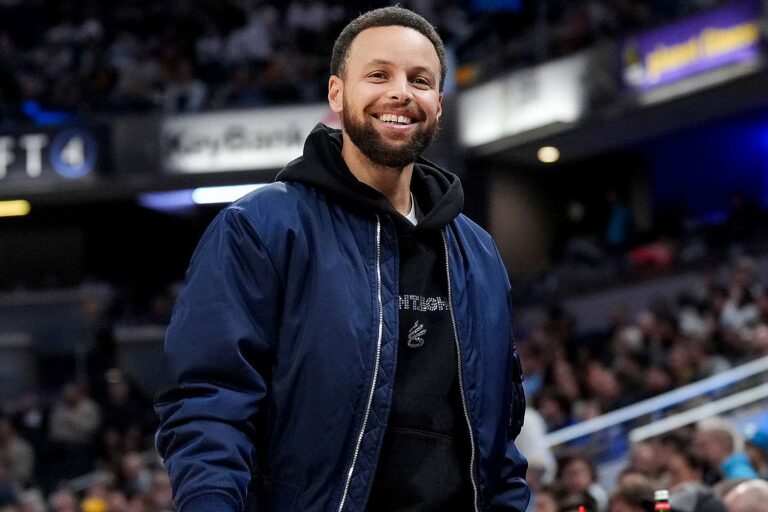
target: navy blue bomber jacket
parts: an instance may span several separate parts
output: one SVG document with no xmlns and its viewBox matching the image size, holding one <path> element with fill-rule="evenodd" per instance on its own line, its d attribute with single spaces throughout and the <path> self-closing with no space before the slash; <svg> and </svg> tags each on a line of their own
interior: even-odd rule
<svg viewBox="0 0 768 512">
<path fill-rule="evenodd" d="M 155 440 L 171 476 L 176 505 L 181 512 L 215 511 L 324 512 L 365 511 L 392 399 L 398 330 L 398 250 L 394 211 L 381 195 L 357 181 L 342 163 L 339 132 L 319 124 L 306 141 L 304 156 L 289 164 L 275 182 L 226 207 L 209 227 L 194 254 L 167 333 L 165 349 L 165 373 L 170 385 L 155 400 L 161 423 Z M 449 295 L 464 415 L 469 425 L 471 457 L 466 463 L 475 498 L 475 511 L 525 511 L 530 493 L 524 479 L 527 463 L 513 442 L 523 423 L 525 403 L 521 384 L 522 372 L 511 331 L 508 278 L 494 242 L 486 232 L 460 213 L 462 195 L 458 178 L 421 158 L 415 166 L 412 187 L 424 187 L 432 209 L 442 211 L 441 231 L 448 264 Z"/>
</svg>

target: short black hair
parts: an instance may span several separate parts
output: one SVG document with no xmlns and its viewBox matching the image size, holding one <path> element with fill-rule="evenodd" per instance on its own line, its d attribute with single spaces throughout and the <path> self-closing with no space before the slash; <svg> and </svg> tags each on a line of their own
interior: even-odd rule
<svg viewBox="0 0 768 512">
<path fill-rule="evenodd" d="M 583 462 L 587 467 L 591 478 L 595 483 L 598 478 L 597 469 L 592 459 L 584 452 L 580 450 L 574 450 L 563 453 L 565 454 L 557 459 L 557 465 L 556 478 L 560 479 L 563 476 L 565 468 L 571 464 L 577 462 Z"/>
<path fill-rule="evenodd" d="M 654 510 L 654 489 L 651 485 L 642 483 L 628 483 L 619 486 L 612 494 L 609 501 L 612 505 L 615 500 L 622 500 L 636 509 L 645 510 Z"/>
<path fill-rule="evenodd" d="M 439 90 L 442 91 L 447 70 L 445 48 L 442 40 L 436 30 L 425 18 L 410 10 L 399 6 L 390 6 L 369 11 L 352 20 L 341 32 L 334 44 L 331 60 L 330 71 L 332 75 L 343 77 L 347 60 L 352 43 L 358 34 L 367 29 L 376 27 L 399 26 L 413 29 L 424 35 L 432 44 L 440 61 L 440 75 Z"/>
</svg>

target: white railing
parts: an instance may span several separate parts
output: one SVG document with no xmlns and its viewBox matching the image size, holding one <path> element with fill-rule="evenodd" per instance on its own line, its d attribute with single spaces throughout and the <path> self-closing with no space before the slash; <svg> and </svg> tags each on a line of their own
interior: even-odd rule
<svg viewBox="0 0 768 512">
<path fill-rule="evenodd" d="M 668 417 L 641 427 L 635 428 L 629 432 L 629 438 L 631 442 L 638 442 L 667 433 L 674 430 L 742 407 L 768 398 L 768 382 L 735 394 Z"/>
<path fill-rule="evenodd" d="M 546 436 L 546 441 L 551 448 L 622 424 L 653 413 L 659 413 L 665 409 L 702 396 L 768 371 L 768 356 L 762 358 L 728 370 L 713 376 L 682 387 L 672 391 L 637 403 L 606 414 L 553 432 Z"/>
</svg>

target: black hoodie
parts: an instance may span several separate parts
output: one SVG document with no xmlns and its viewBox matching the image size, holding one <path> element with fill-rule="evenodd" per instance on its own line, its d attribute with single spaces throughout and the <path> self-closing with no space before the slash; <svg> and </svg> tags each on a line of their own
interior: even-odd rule
<svg viewBox="0 0 768 512">
<path fill-rule="evenodd" d="M 276 178 L 281 181 L 295 181 L 312 187 L 323 193 L 332 201 L 364 216 L 376 213 L 392 221 L 397 228 L 400 266 L 399 283 L 399 340 L 392 402 L 387 421 L 387 427 L 367 507 L 368 512 L 417 512 L 472 509 L 469 436 L 458 385 L 458 361 L 449 305 L 445 253 L 440 230 L 460 213 L 463 203 L 463 192 L 458 178 L 421 157 L 415 164 L 410 188 L 423 214 L 416 227 L 396 210 L 385 196 L 356 179 L 341 156 L 342 133 L 320 124 L 308 136 L 302 157 L 290 163 Z"/>
</svg>

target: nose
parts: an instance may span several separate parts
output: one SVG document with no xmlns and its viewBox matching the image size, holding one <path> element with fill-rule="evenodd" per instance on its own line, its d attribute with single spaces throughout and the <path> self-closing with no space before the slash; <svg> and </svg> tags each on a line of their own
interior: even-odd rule
<svg viewBox="0 0 768 512">
<path fill-rule="evenodd" d="M 408 79 L 406 76 L 399 76 L 391 80 L 389 89 L 387 92 L 388 99 L 404 103 L 408 103 L 413 99 L 413 95 L 410 89 Z"/>
</svg>

